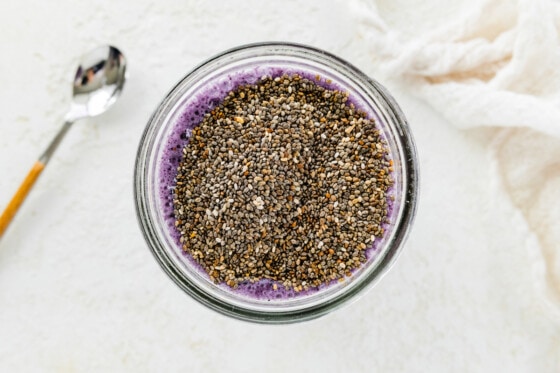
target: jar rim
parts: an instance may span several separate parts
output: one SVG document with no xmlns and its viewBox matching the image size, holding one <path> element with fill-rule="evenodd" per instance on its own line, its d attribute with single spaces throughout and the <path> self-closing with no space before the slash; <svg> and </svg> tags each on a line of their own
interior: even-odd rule
<svg viewBox="0 0 560 373">
<path fill-rule="evenodd" d="M 210 58 L 200 64 L 184 76 L 167 94 L 149 119 L 140 141 L 137 154 L 134 177 L 134 195 L 137 218 L 142 232 L 150 250 L 164 271 L 178 286 L 199 302 L 220 313 L 242 320 L 263 323 L 289 323 L 311 319 L 321 316 L 346 303 L 367 288 L 378 282 L 395 261 L 408 235 L 416 213 L 419 183 L 416 147 L 407 121 L 402 111 L 390 93 L 380 84 L 346 61 L 328 52 L 302 44 L 282 42 L 264 42 L 243 45 L 229 49 Z M 383 255 L 375 267 L 368 273 L 360 274 L 360 279 L 351 287 L 308 307 L 289 309 L 280 312 L 246 307 L 242 304 L 233 304 L 194 284 L 172 258 L 158 230 L 159 224 L 153 210 L 154 198 L 150 193 L 150 164 L 156 137 L 158 131 L 178 101 L 185 94 L 187 85 L 193 83 L 191 78 L 216 64 L 228 64 L 241 54 L 246 54 L 250 57 L 251 53 L 286 54 L 296 53 L 301 58 L 312 58 L 315 62 L 338 69 L 354 79 L 360 88 L 376 99 L 376 109 L 383 109 L 389 126 L 394 126 L 393 138 L 402 153 L 401 159 L 402 177 L 402 199 L 397 221 L 392 229 L 392 238 L 383 249 Z"/>
</svg>

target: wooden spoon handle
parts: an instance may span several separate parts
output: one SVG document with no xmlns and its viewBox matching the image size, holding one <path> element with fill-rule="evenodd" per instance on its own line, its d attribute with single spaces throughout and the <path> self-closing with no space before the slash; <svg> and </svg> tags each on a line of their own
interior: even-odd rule
<svg viewBox="0 0 560 373">
<path fill-rule="evenodd" d="M 39 160 L 35 162 L 32 168 L 15 194 L 0 217 L 0 237 L 1 237 L 23 202 L 39 176 L 43 170 L 45 166 L 45 164 Z"/>
<path fill-rule="evenodd" d="M 47 148 L 35 163 L 25 179 L 0 217 L 0 238 L 1 238 L 9 224 L 15 215 L 39 176 L 52 156 L 71 126 L 72 124 L 72 120 L 66 120 Z"/>
</svg>

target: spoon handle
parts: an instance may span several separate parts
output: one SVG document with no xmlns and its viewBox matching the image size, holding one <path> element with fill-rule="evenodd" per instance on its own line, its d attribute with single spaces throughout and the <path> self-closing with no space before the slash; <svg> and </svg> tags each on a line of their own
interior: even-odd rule
<svg viewBox="0 0 560 373">
<path fill-rule="evenodd" d="M 40 161 L 36 161 L 35 163 L 11 200 L 1 216 L 0 217 L 0 237 L 1 237 L 23 202 L 37 179 L 43 170 L 46 165 Z"/>
<path fill-rule="evenodd" d="M 0 237 L 1 237 L 17 212 L 19 208 L 25 199 L 38 178 L 70 127 L 72 122 L 67 120 L 41 156 L 35 163 L 11 200 L 0 217 Z"/>
</svg>

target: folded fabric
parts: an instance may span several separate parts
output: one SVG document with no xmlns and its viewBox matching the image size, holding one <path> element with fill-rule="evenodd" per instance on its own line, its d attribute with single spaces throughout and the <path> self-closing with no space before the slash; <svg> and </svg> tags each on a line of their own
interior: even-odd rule
<svg viewBox="0 0 560 373">
<path fill-rule="evenodd" d="M 546 301 L 560 321 L 560 229 L 556 226 L 560 221 L 560 4 L 549 0 L 489 0 L 450 2 L 443 0 L 413 1 L 380 0 L 376 1 L 354 0 L 350 4 L 359 19 L 359 30 L 370 49 L 371 61 L 376 71 L 387 80 L 396 79 L 407 84 L 411 92 L 426 101 L 452 124 L 460 128 L 506 128 L 487 132 L 493 137 L 491 145 L 504 188 L 525 217 L 529 227 L 538 239 L 538 249 L 530 252 L 538 284 Z"/>
</svg>

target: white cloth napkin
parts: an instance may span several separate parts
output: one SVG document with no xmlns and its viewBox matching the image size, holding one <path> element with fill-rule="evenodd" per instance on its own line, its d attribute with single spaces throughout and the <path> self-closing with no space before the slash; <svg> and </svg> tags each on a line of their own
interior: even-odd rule
<svg viewBox="0 0 560 373">
<path fill-rule="evenodd" d="M 549 0 L 496 0 L 458 1 L 436 0 L 423 1 L 399 0 L 353 0 L 350 4 L 358 17 L 361 35 L 370 47 L 370 59 L 376 70 L 386 79 L 395 79 L 408 85 L 413 93 L 427 102 L 451 123 L 459 128 L 493 128 L 483 132 L 493 138 L 489 143 L 496 161 L 496 169 L 505 190 L 524 216 L 534 236 L 524 243 L 529 250 L 529 264 L 534 268 L 537 287 L 550 310 L 560 321 L 560 31 L 560 3 Z"/>
</svg>

